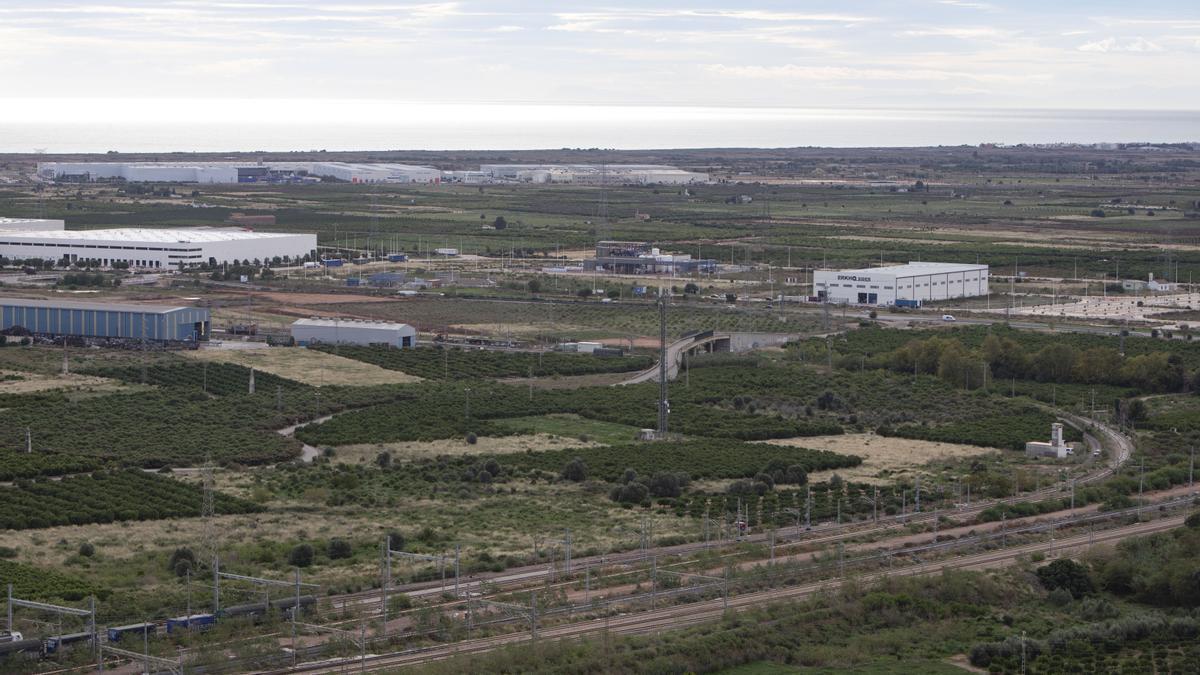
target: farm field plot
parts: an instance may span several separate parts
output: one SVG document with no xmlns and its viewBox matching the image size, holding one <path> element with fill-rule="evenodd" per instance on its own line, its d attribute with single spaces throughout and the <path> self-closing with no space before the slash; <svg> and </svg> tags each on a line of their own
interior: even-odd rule
<svg viewBox="0 0 1200 675">
<path fill-rule="evenodd" d="M 138 470 L 125 470 L 67 477 L 61 480 L 45 480 L 38 482 L 20 482 L 14 486 L 0 489 L 0 529 L 35 529 L 61 525 L 134 520 L 150 520 L 183 516 L 200 516 L 202 493 L 196 486 Z M 242 513 L 260 510 L 256 504 L 218 493 L 215 500 L 216 511 L 223 513 Z"/>
<path fill-rule="evenodd" d="M 573 414 L 550 414 L 548 415 L 520 417 L 496 420 L 497 426 L 519 429 L 530 429 L 540 434 L 547 434 L 566 441 L 584 442 L 584 438 L 602 444 L 620 444 L 627 443 L 635 438 L 639 431 L 637 427 L 581 417 Z"/>
<path fill-rule="evenodd" d="M 384 384 L 404 384 L 418 381 L 422 378 L 394 370 L 386 369 L 366 362 L 321 351 L 295 347 L 271 347 L 255 349 L 206 349 L 184 352 L 185 357 L 197 360 L 222 363 L 231 363 L 313 386 L 335 385 L 364 386 Z"/>
<path fill-rule="evenodd" d="M 585 354 L 552 352 L 538 353 L 419 347 L 415 349 L 398 349 L 375 347 L 332 345 L 318 347 L 323 352 L 338 354 L 347 358 L 429 379 L 450 379 L 455 380 L 523 376 L 532 372 L 534 376 L 559 375 L 578 375 L 598 373 L 638 371 L 650 367 L 654 360 L 647 356 L 635 356 L 606 358 Z"/>
<path fill-rule="evenodd" d="M 926 464 L 942 459 L 967 457 L 990 454 L 1000 450 L 980 446 L 881 436 L 870 433 L 767 440 L 762 443 L 783 446 L 796 446 L 862 457 L 863 461 L 859 466 L 833 470 L 815 472 L 809 475 L 810 482 L 822 482 L 828 480 L 835 473 L 845 479 L 857 482 L 886 485 L 903 476 L 912 475 L 915 470 Z"/>
<path fill-rule="evenodd" d="M 0 394 L 19 394 L 64 389 L 94 392 L 109 392 L 122 390 L 129 387 L 110 379 L 71 373 L 67 374 L 51 375 L 22 371 L 0 370 Z"/>
<path fill-rule="evenodd" d="M 39 601 L 58 600 L 77 601 L 97 592 L 95 588 L 80 578 L 51 570 L 36 568 L 11 561 L 0 559 L 0 587 L 7 588 L 8 583 L 13 585 L 13 595 L 20 598 Z"/>
<path fill-rule="evenodd" d="M 442 456 L 499 455 L 594 446 L 598 443 L 547 433 L 534 433 L 509 436 L 479 436 L 473 445 L 462 439 L 448 439 L 425 441 L 355 444 L 335 447 L 334 463 L 371 463 L 383 452 L 389 453 L 394 461 L 432 458 Z"/>
</svg>

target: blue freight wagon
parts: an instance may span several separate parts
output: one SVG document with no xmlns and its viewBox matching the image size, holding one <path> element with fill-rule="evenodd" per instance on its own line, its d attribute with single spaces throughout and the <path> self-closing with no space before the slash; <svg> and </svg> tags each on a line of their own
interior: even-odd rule
<svg viewBox="0 0 1200 675">
<path fill-rule="evenodd" d="M 388 255 L 387 258 L 388 262 L 406 262 L 408 258 L 407 254 L 403 253 L 394 253 Z"/>
<path fill-rule="evenodd" d="M 349 287 L 357 287 L 361 285 L 361 280 L 355 277 L 351 277 L 346 279 L 346 285 Z"/>
<path fill-rule="evenodd" d="M 53 636 L 46 640 L 45 650 L 47 654 L 54 654 L 65 648 L 78 643 L 90 642 L 92 638 L 90 631 L 70 634 Z"/>
<path fill-rule="evenodd" d="M 197 614 L 199 615 L 182 616 L 168 619 L 166 623 L 166 630 L 169 635 L 177 631 L 192 630 L 207 630 L 216 624 L 216 616 L 212 614 Z"/>
<path fill-rule="evenodd" d="M 919 300 L 898 299 L 894 301 L 897 307 L 914 308 L 921 308 L 921 301 Z"/>
<path fill-rule="evenodd" d="M 322 260 L 322 264 L 323 264 L 327 267 L 342 267 L 344 263 L 342 259 L 334 258 Z"/>
<path fill-rule="evenodd" d="M 107 632 L 108 642 L 119 642 L 125 637 L 140 637 L 144 635 L 152 637 L 157 634 L 156 625 L 152 623 L 138 623 L 124 626 L 114 627 L 109 627 Z"/>
<path fill-rule="evenodd" d="M 130 339 L 166 342 L 192 342 L 209 339 L 211 330 L 211 315 L 207 308 L 108 303 L 95 303 L 60 300 L 6 298 L 0 300 L 0 331 L 20 329 L 39 335 Z"/>
</svg>

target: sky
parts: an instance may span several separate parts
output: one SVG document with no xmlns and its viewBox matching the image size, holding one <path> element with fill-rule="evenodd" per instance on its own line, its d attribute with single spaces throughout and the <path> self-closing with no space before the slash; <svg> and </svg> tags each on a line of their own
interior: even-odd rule
<svg viewBox="0 0 1200 675">
<path fill-rule="evenodd" d="M 80 114 L 80 107 L 37 106 L 46 99 L 83 100 L 85 114 L 97 118 L 135 108 L 152 117 L 172 108 L 199 116 L 241 116 L 305 106 L 307 114 L 337 114 L 336 100 L 363 100 L 411 103 L 833 108 L 1030 108 L 1200 110 L 1200 4 L 1192 0 L 1018 0 L 915 0 L 816 2 L 614 0 L 598 2 L 493 0 L 415 3 L 386 0 L 0 0 L 0 98 L 32 104 L 0 106 L 0 118 Z M 360 109 L 363 116 L 394 114 L 387 106 Z"/>
</svg>

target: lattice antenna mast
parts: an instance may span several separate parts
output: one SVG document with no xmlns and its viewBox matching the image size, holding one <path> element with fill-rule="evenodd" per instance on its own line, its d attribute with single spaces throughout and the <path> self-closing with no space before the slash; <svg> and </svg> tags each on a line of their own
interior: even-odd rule
<svg viewBox="0 0 1200 675">
<path fill-rule="evenodd" d="M 201 470 L 203 495 L 201 515 L 202 521 L 202 540 L 200 548 L 202 553 L 201 559 L 207 563 L 213 565 L 215 570 L 217 565 L 216 560 L 219 549 L 216 541 L 217 531 L 215 524 L 215 506 L 214 467 L 210 453 L 205 456 L 204 465 Z"/>
<path fill-rule="evenodd" d="M 667 351 L 667 294 L 665 290 L 660 288 L 658 301 L 660 330 L 659 379 L 658 426 L 658 436 L 664 439 L 668 432 L 668 419 L 669 409 L 667 376 L 668 378 Z"/>
<path fill-rule="evenodd" d="M 597 207 L 597 229 L 596 227 L 598 242 L 612 238 L 609 226 L 608 189 L 608 172 L 606 164 L 600 164 L 600 192 L 599 201 Z"/>
</svg>

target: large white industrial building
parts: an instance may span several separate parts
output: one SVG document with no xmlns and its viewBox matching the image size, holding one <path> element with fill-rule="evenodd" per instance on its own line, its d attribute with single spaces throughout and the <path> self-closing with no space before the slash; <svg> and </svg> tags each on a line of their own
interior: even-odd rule
<svg viewBox="0 0 1200 675">
<path fill-rule="evenodd" d="M 23 231 L 42 231 L 61 230 L 65 229 L 65 221 L 57 219 L 8 218 L 6 217 L 0 217 L 0 232 Z"/>
<path fill-rule="evenodd" d="M 398 164 L 327 162 L 69 162 L 40 163 L 37 170 L 40 177 L 52 180 L 87 182 L 109 180 L 123 180 L 129 182 L 162 182 L 224 184 L 297 181 L 308 175 L 314 181 L 321 176 L 357 183 L 435 183 L 441 180 L 442 172 L 436 168 Z"/>
<path fill-rule="evenodd" d="M 484 164 L 476 171 L 443 171 L 432 167 L 390 163 L 362 163 L 329 161 L 309 162 L 272 162 L 247 160 L 242 162 L 50 162 L 38 164 L 37 175 L 48 180 L 85 182 L 106 181 L 233 184 L 317 181 L 319 176 L 355 183 L 437 183 L 443 181 L 470 183 L 509 182 L 534 183 L 590 183 L 683 185 L 708 181 L 708 174 L 659 165 L 617 164 L 607 165 L 585 164 Z"/>
<path fill-rule="evenodd" d="M 175 269 L 212 262 L 221 263 L 248 260 L 270 260 L 277 257 L 295 260 L 315 252 L 317 244 L 316 234 L 257 232 L 236 228 L 185 228 L 173 229 L 124 228 L 95 230 L 0 231 L 0 255 L 9 259 L 78 260 L 93 260 L 106 267 L 115 262 L 128 263 L 130 267 L 145 269 Z"/>
<path fill-rule="evenodd" d="M 988 294 L 989 269 L 987 265 L 926 262 L 911 262 L 907 264 L 875 268 L 844 270 L 818 270 L 814 272 L 814 286 L 816 295 L 833 303 L 884 305 L 918 303 L 926 301 L 980 296 Z"/>
<path fill-rule="evenodd" d="M 329 162 L 312 163 L 309 172 L 314 175 L 325 176 L 354 183 L 439 183 L 444 173 L 436 168 L 400 164 L 380 163 L 363 164 L 359 163 Z"/>
<path fill-rule="evenodd" d="M 390 322 L 332 318 L 297 319 L 291 326 L 291 334 L 296 343 L 303 346 L 314 344 L 386 345 L 398 348 L 416 347 L 417 330 L 408 324 Z"/>
<path fill-rule="evenodd" d="M 682 170 L 671 166 L 624 164 L 601 165 L 579 164 L 482 164 L 479 171 L 490 176 L 494 181 L 545 183 L 686 184 L 707 182 L 709 174 Z"/>
</svg>

